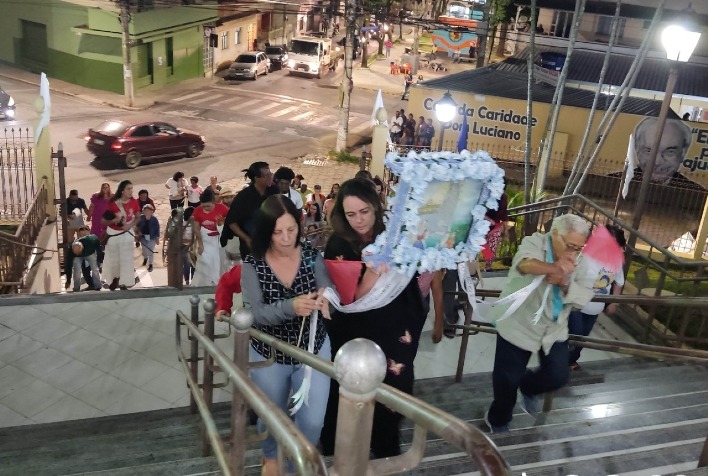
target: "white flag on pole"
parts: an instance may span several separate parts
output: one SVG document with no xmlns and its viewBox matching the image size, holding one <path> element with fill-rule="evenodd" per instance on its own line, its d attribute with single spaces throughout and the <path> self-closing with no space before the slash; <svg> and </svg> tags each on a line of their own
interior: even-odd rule
<svg viewBox="0 0 708 476">
<path fill-rule="evenodd" d="M 624 183 L 622 191 L 622 196 L 625 200 L 629 190 L 629 185 L 631 181 L 634 177 L 634 170 L 636 166 L 636 159 L 635 161 L 636 153 L 634 143 L 633 134 L 630 134 L 626 160 L 627 167 L 626 170 Z"/>
<path fill-rule="evenodd" d="M 384 105 L 382 97 L 382 93 L 380 89 L 379 89 L 371 116 L 371 127 L 377 126 L 377 117 L 376 119 L 377 112 L 380 108 L 384 108 Z M 385 126 L 388 128 L 388 120 L 386 119 L 383 124 Z"/>
</svg>

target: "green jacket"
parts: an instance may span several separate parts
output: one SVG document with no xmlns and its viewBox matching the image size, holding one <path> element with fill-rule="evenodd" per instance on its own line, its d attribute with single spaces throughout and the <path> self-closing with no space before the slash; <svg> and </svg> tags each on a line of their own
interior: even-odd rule
<svg viewBox="0 0 708 476">
<path fill-rule="evenodd" d="M 97 252 L 101 247 L 99 238 L 93 233 L 75 240 L 82 243 L 84 247 L 83 251 L 79 257 L 87 257 Z M 64 271 L 66 276 L 66 280 L 70 282 L 73 272 L 73 259 L 76 257 L 70 244 L 68 248 L 64 264 Z"/>
</svg>

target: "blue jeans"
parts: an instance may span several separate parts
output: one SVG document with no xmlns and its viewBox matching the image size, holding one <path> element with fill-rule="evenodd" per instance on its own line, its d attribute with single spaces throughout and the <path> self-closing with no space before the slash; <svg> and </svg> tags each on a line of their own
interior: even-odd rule
<svg viewBox="0 0 708 476">
<path fill-rule="evenodd" d="M 73 287 L 74 291 L 78 291 L 80 288 L 80 284 L 82 273 L 82 261 L 86 260 L 90 266 L 92 283 L 87 281 L 87 284 L 93 289 L 100 289 L 101 287 L 100 275 L 97 262 L 97 257 L 96 252 L 86 257 L 75 257 L 72 263 L 73 269 L 72 273 L 73 281 Z"/>
<path fill-rule="evenodd" d="M 569 333 L 571 334 L 583 336 L 588 336 L 597 321 L 598 315 L 585 314 L 578 310 L 570 312 L 568 324 Z M 569 364 L 572 364 L 578 361 L 583 347 L 570 345 L 569 343 Z"/>
<path fill-rule="evenodd" d="M 302 383 L 306 366 L 302 364 L 290 365 L 275 363 L 267 367 L 250 370 L 250 376 L 252 380 L 278 408 L 288 413 L 288 403 L 290 395 L 297 391 Z M 303 404 L 294 416 L 295 425 L 307 438 L 314 446 L 318 444 L 323 424 L 329 392 L 330 378 L 320 372 L 313 370 L 307 405 Z M 261 446 L 265 459 L 275 459 L 277 455 L 277 442 L 270 433 Z M 331 361 L 331 348 L 328 336 L 321 346 L 318 356 L 324 360 Z M 249 358 L 251 362 L 263 361 L 267 359 L 260 355 L 249 345 Z M 258 424 L 259 433 L 265 431 L 265 425 L 260 418 Z"/>
<path fill-rule="evenodd" d="M 517 390 L 528 396 L 534 396 L 558 389 L 567 383 L 569 373 L 568 362 L 568 346 L 567 341 L 555 342 L 547 355 L 541 350 L 539 351 L 540 367 L 532 370 L 526 368 L 532 353 L 516 346 L 499 335 L 497 337 L 495 359 L 493 373 L 493 385 L 494 399 L 489 409 L 488 420 L 493 426 L 502 426 L 508 424 L 512 419 L 514 406 L 517 399 Z"/>
</svg>

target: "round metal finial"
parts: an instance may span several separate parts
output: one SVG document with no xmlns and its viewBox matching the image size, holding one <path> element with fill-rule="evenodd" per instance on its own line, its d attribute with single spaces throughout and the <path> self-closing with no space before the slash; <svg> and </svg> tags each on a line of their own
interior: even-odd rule
<svg viewBox="0 0 708 476">
<path fill-rule="evenodd" d="M 249 309 L 243 308 L 239 308 L 232 316 L 231 321 L 233 325 L 238 332 L 245 332 L 249 330 L 253 324 L 254 319 L 253 314 Z"/>
<path fill-rule="evenodd" d="M 195 294 L 190 297 L 190 303 L 193 305 L 198 305 L 200 301 L 200 297 L 199 296 Z"/>
<path fill-rule="evenodd" d="M 210 313 L 214 312 L 216 305 L 214 299 L 208 299 L 204 302 L 203 307 L 205 311 L 205 312 Z"/>
<path fill-rule="evenodd" d="M 384 379 L 387 367 L 385 355 L 379 346 L 370 340 L 362 338 L 358 338 L 344 344 L 336 354 L 334 362 L 335 377 L 339 381 L 341 388 L 354 395 L 365 395 L 374 391 Z"/>
</svg>

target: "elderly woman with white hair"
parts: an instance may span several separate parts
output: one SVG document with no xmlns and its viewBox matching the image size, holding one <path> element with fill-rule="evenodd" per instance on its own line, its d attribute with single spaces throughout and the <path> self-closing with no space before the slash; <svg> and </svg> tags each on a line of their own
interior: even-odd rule
<svg viewBox="0 0 708 476">
<path fill-rule="evenodd" d="M 500 298 L 525 289 L 529 294 L 525 297 L 518 297 L 508 304 L 494 307 L 490 313 L 498 332 L 493 373 L 494 400 L 485 416 L 485 421 L 492 432 L 508 431 L 517 397 L 517 390 L 521 390 L 523 410 L 532 415 L 537 412 L 541 394 L 563 387 L 568 381 L 568 316 L 572 307 L 582 307 L 590 301 L 593 295 L 593 278 L 575 274 L 577 258 L 582 251 L 589 233 L 589 222 L 576 215 L 566 214 L 555 218 L 549 233 L 536 233 L 523 239 L 515 256 Z M 532 370 L 526 368 L 532 353 L 538 353 L 540 366 Z M 517 310 L 506 312 L 521 298 L 524 302 Z"/>
</svg>

